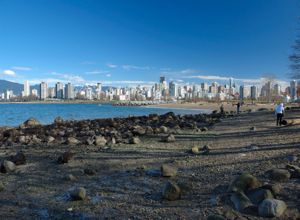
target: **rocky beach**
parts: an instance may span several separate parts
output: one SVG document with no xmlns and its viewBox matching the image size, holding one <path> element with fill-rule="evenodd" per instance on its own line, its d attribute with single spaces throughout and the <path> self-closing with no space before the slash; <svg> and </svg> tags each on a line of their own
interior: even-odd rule
<svg viewBox="0 0 300 220">
<path fill-rule="evenodd" d="M 211 219 L 270 219 L 299 219 L 300 177 L 299 143 L 300 139 L 300 108 L 289 108 L 286 112 L 285 118 L 287 125 L 276 128 L 274 112 L 267 108 L 247 109 L 237 116 L 234 112 L 188 115 L 176 115 L 172 112 L 162 115 L 152 114 L 147 116 L 73 121 L 58 117 L 51 125 L 42 125 L 33 117 L 17 127 L 1 127 L 0 138 L 1 180 L 0 185 L 1 193 L 1 218 L 6 219 Z"/>
</svg>

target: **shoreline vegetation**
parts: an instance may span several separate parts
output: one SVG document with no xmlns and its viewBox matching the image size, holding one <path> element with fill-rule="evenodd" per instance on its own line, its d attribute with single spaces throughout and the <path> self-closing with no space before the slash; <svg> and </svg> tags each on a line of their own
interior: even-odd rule
<svg viewBox="0 0 300 220">
<path fill-rule="evenodd" d="M 177 115 L 171 112 L 163 115 L 152 114 L 148 116 L 73 121 L 58 117 L 51 125 L 42 125 L 33 118 L 14 128 L 0 127 L 0 157 L 2 178 L 0 182 L 1 195 L 4 200 L 0 208 L 1 217 L 8 219 L 29 218 L 70 219 L 82 219 L 113 218 L 126 219 L 130 218 L 142 219 L 146 216 L 150 219 L 227 219 L 231 220 L 244 218 L 257 220 L 272 217 L 280 219 L 299 219 L 299 194 L 298 189 L 300 173 L 299 149 L 300 135 L 300 109 L 288 107 L 286 113 L 287 126 L 276 127 L 274 113 L 266 108 L 248 111 L 244 109 L 240 115 L 226 111 L 223 115 L 215 111 L 211 114 Z"/>
</svg>

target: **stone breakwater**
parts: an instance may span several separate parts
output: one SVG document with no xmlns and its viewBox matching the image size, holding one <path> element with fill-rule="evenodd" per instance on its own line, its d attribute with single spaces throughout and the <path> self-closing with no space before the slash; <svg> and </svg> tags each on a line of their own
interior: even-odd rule
<svg viewBox="0 0 300 220">
<path fill-rule="evenodd" d="M 225 115 L 221 115 L 215 112 L 212 114 L 182 115 L 176 115 L 172 112 L 163 115 L 151 114 L 148 116 L 121 118 L 97 119 L 93 120 L 84 120 L 78 121 L 72 120 L 64 121 L 61 117 L 57 117 L 51 125 L 41 125 L 39 121 L 33 118 L 30 118 L 18 127 L 4 127 L 0 128 L 0 145 L 5 146 L 30 145 L 51 145 L 56 144 L 79 145 L 94 145 L 102 147 L 120 143 L 135 143 L 133 137 L 156 134 L 166 134 L 175 133 L 183 129 L 193 129 L 200 132 L 205 131 L 216 122 L 220 121 L 220 117 L 229 117 L 234 116 L 229 114 Z"/>
</svg>

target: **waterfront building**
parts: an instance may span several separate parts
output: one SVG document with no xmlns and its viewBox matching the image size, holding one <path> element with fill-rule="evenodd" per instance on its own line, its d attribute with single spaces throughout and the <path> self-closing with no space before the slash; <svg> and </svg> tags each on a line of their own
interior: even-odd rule
<svg viewBox="0 0 300 220">
<path fill-rule="evenodd" d="M 57 82 L 55 85 L 55 97 L 58 99 L 63 99 L 64 97 L 64 84 L 60 82 Z"/>
<path fill-rule="evenodd" d="M 173 81 L 169 83 L 169 93 L 171 97 L 177 97 L 178 95 L 178 91 L 177 84 Z"/>
<path fill-rule="evenodd" d="M 51 98 L 55 98 L 56 95 L 55 88 L 53 87 L 49 88 L 48 89 L 48 97 Z"/>
<path fill-rule="evenodd" d="M 31 92 L 31 95 L 37 97 L 38 97 L 38 90 L 37 89 L 33 89 Z"/>
<path fill-rule="evenodd" d="M 251 86 L 250 91 L 250 96 L 252 100 L 256 100 L 257 98 L 257 87 L 255 86 Z"/>
<path fill-rule="evenodd" d="M 46 100 L 44 99 L 48 98 L 48 86 L 46 82 L 42 82 L 40 85 L 40 96 L 39 96 L 41 100 Z"/>
<path fill-rule="evenodd" d="M 25 80 L 24 85 L 24 92 L 23 96 L 27 97 L 30 96 L 30 85 L 28 80 Z"/>
<path fill-rule="evenodd" d="M 297 84 L 296 80 L 292 80 L 290 83 L 290 96 L 292 101 L 295 101 L 297 98 Z"/>
<path fill-rule="evenodd" d="M 274 87 L 274 95 L 277 96 L 281 95 L 281 86 L 279 84 L 275 84 Z"/>
<path fill-rule="evenodd" d="M 244 98 L 245 93 L 245 89 L 243 85 L 241 85 L 239 89 L 239 99 L 244 99 L 245 97 Z"/>
<path fill-rule="evenodd" d="M 65 99 L 73 99 L 75 98 L 75 94 L 74 87 L 71 83 L 69 83 L 65 85 Z"/>
</svg>

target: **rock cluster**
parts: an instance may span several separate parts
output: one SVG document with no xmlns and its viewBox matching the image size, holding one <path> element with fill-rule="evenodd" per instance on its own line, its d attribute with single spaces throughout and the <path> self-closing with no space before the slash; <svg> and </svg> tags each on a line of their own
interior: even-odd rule
<svg viewBox="0 0 300 220">
<path fill-rule="evenodd" d="M 33 118 L 31 118 L 18 127 L 13 128 L 7 127 L 0 128 L 0 146 L 27 145 L 50 145 L 57 144 L 80 145 L 93 145 L 101 147 L 109 144 L 122 143 L 129 143 L 130 138 L 146 135 L 159 134 L 164 134 L 164 141 L 169 142 L 175 141 L 175 137 L 169 134 L 178 129 L 195 129 L 199 131 L 206 131 L 208 130 L 207 126 L 219 121 L 220 117 L 227 117 L 226 115 L 214 114 L 180 115 L 175 115 L 172 111 L 163 115 L 151 114 L 148 116 L 143 116 L 123 118 L 114 118 L 74 121 L 76 120 L 63 120 L 61 117 L 57 117 L 51 125 L 41 125 L 39 121 Z"/>
<path fill-rule="evenodd" d="M 278 217 L 282 216 L 287 208 L 287 206 L 284 201 L 277 198 L 281 190 L 281 186 L 276 183 L 286 182 L 291 178 L 300 178 L 300 168 L 294 165 L 289 164 L 283 169 L 277 169 L 279 168 L 272 169 L 266 172 L 266 176 L 272 183 L 262 184 L 257 178 L 250 174 L 244 173 L 234 179 L 228 188 L 229 198 L 230 202 L 235 209 L 240 212 L 249 213 L 263 217 Z"/>
</svg>

